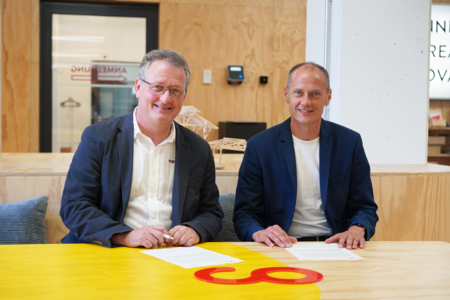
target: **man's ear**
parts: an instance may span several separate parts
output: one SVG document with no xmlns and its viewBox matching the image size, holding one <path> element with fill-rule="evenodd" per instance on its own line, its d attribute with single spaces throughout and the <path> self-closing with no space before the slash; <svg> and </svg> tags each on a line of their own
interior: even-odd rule
<svg viewBox="0 0 450 300">
<path fill-rule="evenodd" d="M 331 88 L 328 92 L 327 97 L 327 102 L 325 106 L 328 106 L 331 100 L 332 95 L 332 91 Z"/>
<path fill-rule="evenodd" d="M 135 89 L 136 98 L 139 98 L 140 96 L 140 90 L 142 82 L 141 81 L 138 77 L 135 82 L 134 91 Z"/>
<path fill-rule="evenodd" d="M 288 89 L 286 85 L 284 88 L 284 94 L 285 102 L 288 103 L 289 103 L 288 96 Z"/>
</svg>

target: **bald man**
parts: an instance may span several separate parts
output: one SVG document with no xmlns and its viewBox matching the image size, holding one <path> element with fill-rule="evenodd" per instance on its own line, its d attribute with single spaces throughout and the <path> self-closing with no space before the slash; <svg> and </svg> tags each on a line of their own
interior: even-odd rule
<svg viewBox="0 0 450 300">
<path fill-rule="evenodd" d="M 370 239 L 375 233 L 375 225 L 378 220 L 377 207 L 374 201 L 370 173 L 370 167 L 363 148 L 361 136 L 352 130 L 322 119 L 323 108 L 329 105 L 332 93 L 330 88 L 328 72 L 322 67 L 314 63 L 306 62 L 293 67 L 289 73 L 288 81 L 284 91 L 285 101 L 289 105 L 291 117 L 284 122 L 265 131 L 249 139 L 239 174 L 233 221 L 237 235 L 242 241 L 254 241 L 286 248 L 299 241 L 324 241 L 328 243 L 338 242 L 339 246 L 351 249 L 363 248 L 365 241 Z"/>
</svg>

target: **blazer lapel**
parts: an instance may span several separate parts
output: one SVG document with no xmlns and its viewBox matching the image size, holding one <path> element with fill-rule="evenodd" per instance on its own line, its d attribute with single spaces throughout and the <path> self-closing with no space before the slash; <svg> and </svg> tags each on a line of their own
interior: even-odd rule
<svg viewBox="0 0 450 300">
<path fill-rule="evenodd" d="M 283 124 L 280 131 L 280 138 L 282 150 L 284 155 L 289 172 L 296 195 L 297 191 L 297 178 L 296 167 L 294 147 L 293 142 L 292 135 L 290 127 L 291 118 L 288 118 Z"/>
<path fill-rule="evenodd" d="M 332 138 L 332 134 L 328 127 L 328 122 L 322 119 L 321 125 L 320 138 L 320 154 L 319 152 L 320 160 L 319 172 L 320 176 L 320 187 L 321 195 L 323 206 L 323 210 L 325 211 L 326 204 L 329 174 L 331 160 Z"/>
<path fill-rule="evenodd" d="M 184 132 L 185 129 L 183 128 L 175 122 L 176 130 L 176 158 L 175 165 L 174 180 L 172 200 L 172 216 L 173 226 L 181 224 L 182 213 L 184 205 L 189 175 L 190 157 L 190 145 L 188 141 Z"/>
<path fill-rule="evenodd" d="M 123 207 L 122 214 L 120 220 L 122 221 L 125 215 L 126 209 L 128 206 L 129 198 L 131 190 L 132 170 L 133 164 L 133 156 L 134 134 L 133 117 L 134 109 L 133 112 L 126 115 L 121 122 L 118 127 L 120 131 L 117 136 L 120 168 L 121 183 L 122 193 L 122 201 Z"/>
</svg>

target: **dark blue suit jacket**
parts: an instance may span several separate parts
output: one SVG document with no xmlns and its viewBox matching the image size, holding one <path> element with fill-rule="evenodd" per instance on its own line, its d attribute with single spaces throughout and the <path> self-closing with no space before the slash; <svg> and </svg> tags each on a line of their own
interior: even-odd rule
<svg viewBox="0 0 450 300">
<path fill-rule="evenodd" d="M 111 247 L 110 238 L 114 234 L 133 230 L 123 222 L 130 195 L 132 174 L 134 133 L 132 112 L 124 116 L 92 125 L 86 128 L 72 162 L 67 177 L 62 197 L 60 214 L 64 223 L 71 232 L 62 239 L 62 243 L 96 243 L 104 246 Z M 219 195 L 215 180 L 215 166 L 210 146 L 197 134 L 175 123 L 176 129 L 176 152 L 172 207 L 172 214 L 173 226 L 184 224 L 189 226 L 196 230 L 200 237 L 201 242 L 213 240 L 220 230 L 223 213 L 218 201 Z"/>
<path fill-rule="evenodd" d="M 297 188 L 297 176 L 294 147 L 289 119 L 284 122 L 265 131 L 249 139 L 239 174 L 233 220 L 235 225 L 235 230 L 239 238 L 244 241 L 251 241 L 253 233 L 274 225 L 278 225 L 287 232 L 291 224 L 296 203 Z M 320 135 L 319 171 L 320 175 L 320 189 L 325 217 L 331 229 L 334 234 L 346 231 L 352 224 L 361 223 L 366 227 L 366 240 L 370 239 L 375 233 L 375 225 L 378 220 L 376 212 L 377 206 L 374 201 L 370 173 L 370 167 L 363 148 L 361 138 L 359 134 L 345 127 L 326 121 L 322 119 Z"/>
</svg>

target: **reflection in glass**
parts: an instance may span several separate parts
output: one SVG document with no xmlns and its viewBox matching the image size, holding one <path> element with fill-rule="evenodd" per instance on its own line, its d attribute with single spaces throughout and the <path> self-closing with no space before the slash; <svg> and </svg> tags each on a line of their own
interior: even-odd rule
<svg viewBox="0 0 450 300">
<path fill-rule="evenodd" d="M 52 152 L 75 152 L 81 139 L 81 134 L 87 126 L 100 121 L 114 118 L 125 114 L 133 110 L 138 101 L 134 94 L 134 82 L 138 76 L 139 63 L 145 53 L 146 35 L 146 18 L 91 16 L 54 14 L 52 21 L 52 74 L 53 78 L 52 87 Z"/>
<path fill-rule="evenodd" d="M 108 120 L 117 117 L 121 116 L 131 111 L 136 107 L 138 103 L 138 99 L 135 97 L 133 88 L 120 88 L 98 87 L 92 87 L 92 110 L 91 123 L 93 124 L 99 122 L 103 120 Z"/>
</svg>

